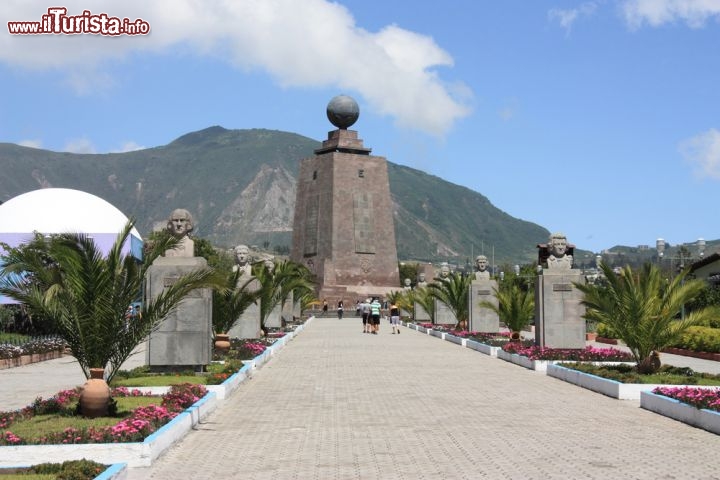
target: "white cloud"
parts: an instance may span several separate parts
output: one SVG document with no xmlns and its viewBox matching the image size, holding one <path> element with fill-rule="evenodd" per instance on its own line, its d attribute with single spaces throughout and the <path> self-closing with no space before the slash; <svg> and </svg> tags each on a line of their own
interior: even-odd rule
<svg viewBox="0 0 720 480">
<path fill-rule="evenodd" d="M 114 79 L 102 75 L 102 66 L 140 52 L 206 55 L 218 58 L 245 70 L 264 70 L 282 87 L 336 87 L 361 94 L 371 109 L 378 113 L 393 116 L 397 124 L 441 136 L 470 111 L 466 99 L 453 94 L 462 88 L 447 84 L 440 78 L 437 69 L 454 65 L 452 57 L 435 43 L 431 37 L 390 25 L 377 32 L 369 32 L 356 25 L 350 11 L 343 6 L 326 0 L 242 0 L 209 2 L 197 0 L 130 0 L 101 4 L 88 0 L 68 0 L 62 3 L 71 15 L 77 15 L 88 8 L 92 13 L 146 20 L 150 25 L 150 34 L 145 36 L 55 35 L 0 35 L 0 62 L 27 68 L 55 69 L 64 73 L 76 91 L 86 93 L 89 88 L 107 88 Z M 47 3 L 23 0 L 4 0 L 2 16 L 4 21 L 38 21 L 47 10 Z"/>
<path fill-rule="evenodd" d="M 18 145 L 26 147 L 39 149 L 42 148 L 42 141 L 38 139 L 28 139 L 18 142 Z"/>
<path fill-rule="evenodd" d="M 65 152 L 85 154 L 92 154 L 97 153 L 96 149 L 92 143 L 89 139 L 83 137 L 83 138 L 74 139 L 67 142 L 63 150 Z"/>
<path fill-rule="evenodd" d="M 704 26 L 707 20 L 713 17 L 720 18 L 720 0 L 624 0 L 621 5 L 622 12 L 627 23 L 631 28 L 636 29 L 641 27 L 646 23 L 654 28 L 667 23 L 672 23 L 678 21 L 686 23 L 690 28 L 700 28 Z"/>
<path fill-rule="evenodd" d="M 567 34 L 569 34 L 573 25 L 579 18 L 593 15 L 597 8 L 597 2 L 585 2 L 575 8 L 569 9 L 564 9 L 554 8 L 548 11 L 548 18 L 552 21 L 557 21 L 561 27 L 565 29 Z"/>
<path fill-rule="evenodd" d="M 713 128 L 694 137 L 684 141 L 680 145 L 680 151 L 688 162 L 694 166 L 694 171 L 697 176 L 703 178 L 707 178 L 720 179 L 720 131 Z"/>
</svg>

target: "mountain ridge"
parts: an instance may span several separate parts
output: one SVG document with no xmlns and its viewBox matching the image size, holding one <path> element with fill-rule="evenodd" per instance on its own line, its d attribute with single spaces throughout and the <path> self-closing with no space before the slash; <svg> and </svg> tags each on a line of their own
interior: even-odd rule
<svg viewBox="0 0 720 480">
<path fill-rule="evenodd" d="M 173 208 L 187 208 L 196 218 L 196 234 L 220 246 L 229 247 L 240 243 L 290 246 L 295 194 L 295 184 L 300 160 L 311 156 L 321 142 L 290 132 L 262 129 L 229 129 L 216 125 L 179 136 L 168 144 L 125 153 L 77 154 L 37 149 L 6 143 L 0 144 L 0 160 L 4 173 L 0 180 L 0 201 L 35 189 L 53 187 L 73 188 L 100 196 L 137 220 L 137 228 L 144 236 L 163 223 Z M 472 252 L 477 256 L 481 244 L 494 249 L 495 264 L 532 263 L 537 257 L 536 244 L 547 240 L 550 231 L 529 221 L 517 219 L 497 208 L 482 194 L 413 168 L 387 161 L 399 257 L 404 260 L 467 262 Z"/>
</svg>

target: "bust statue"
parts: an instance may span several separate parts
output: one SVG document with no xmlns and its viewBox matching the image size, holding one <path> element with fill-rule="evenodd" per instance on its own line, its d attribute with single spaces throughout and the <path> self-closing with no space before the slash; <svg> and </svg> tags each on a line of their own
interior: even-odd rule
<svg viewBox="0 0 720 480">
<path fill-rule="evenodd" d="M 194 228 L 192 216 L 188 210 L 182 209 L 175 209 L 171 214 L 167 223 L 167 231 L 180 241 L 175 248 L 164 251 L 164 257 L 194 257 L 194 242 L 188 235 Z"/>
<path fill-rule="evenodd" d="M 422 288 L 427 286 L 426 277 L 425 273 L 423 272 L 422 272 L 418 274 L 418 277 L 416 286 Z"/>
<path fill-rule="evenodd" d="M 241 245 L 243 244 L 237 246 L 233 249 L 235 257 L 235 261 L 236 265 L 233 267 L 233 271 L 241 270 L 244 275 L 251 275 L 251 267 L 249 249 L 247 245 Z"/>
<path fill-rule="evenodd" d="M 566 254 L 568 244 L 566 236 L 561 233 L 555 233 L 550 236 L 548 247 L 550 254 L 547 260 L 548 269 L 555 270 L 567 270 L 572 268 L 573 259 L 571 255 Z"/>
<path fill-rule="evenodd" d="M 476 265 L 475 280 L 490 280 L 490 274 L 487 270 L 488 264 L 488 258 L 484 255 L 480 255 L 476 257 Z"/>
<path fill-rule="evenodd" d="M 274 270 L 275 267 L 274 258 L 272 255 L 266 255 L 263 259 L 263 263 L 266 268 L 267 268 L 268 272 L 272 274 Z"/>
<path fill-rule="evenodd" d="M 404 284 L 403 288 L 406 290 L 410 290 L 412 288 L 411 285 L 411 281 L 409 278 L 405 278 L 404 280 Z"/>
<path fill-rule="evenodd" d="M 443 281 L 447 280 L 450 274 L 450 270 L 449 266 L 445 263 L 443 263 L 440 270 L 439 276 L 442 281 Z"/>
</svg>

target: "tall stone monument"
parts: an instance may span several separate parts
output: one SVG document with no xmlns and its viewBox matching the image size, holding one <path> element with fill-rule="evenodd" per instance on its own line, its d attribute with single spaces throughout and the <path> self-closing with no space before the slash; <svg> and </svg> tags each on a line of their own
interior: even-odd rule
<svg viewBox="0 0 720 480">
<path fill-rule="evenodd" d="M 162 369 L 193 368 L 200 370 L 212 361 L 212 290 L 208 288 L 194 290 L 180 302 L 177 308 L 165 318 L 158 328 L 150 334 L 147 345 L 146 356 L 147 363 L 151 368 Z M 158 257 L 148 271 L 145 293 L 146 298 L 156 299 L 165 289 L 182 276 L 207 266 L 205 258 L 194 256 L 193 241 L 187 236 L 193 229 L 193 221 L 190 213 L 183 209 L 177 209 L 172 212 L 167 224 L 168 231 L 180 240 L 177 248 L 165 252 L 164 256 Z"/>
<path fill-rule="evenodd" d="M 446 304 L 436 299 L 434 301 L 434 323 L 440 325 L 448 325 L 455 326 L 458 321 L 455 315 Z M 443 263 L 439 273 L 439 278 L 435 281 L 440 282 L 448 281 L 451 274 L 449 266 L 445 263 Z"/>
<path fill-rule="evenodd" d="M 429 264 L 419 266 L 416 288 L 416 294 L 422 294 L 427 287 L 427 282 L 428 274 L 431 278 L 433 274 L 432 266 Z M 416 322 L 430 322 L 431 318 L 430 313 L 425 310 L 416 300 L 414 306 L 414 311 L 413 320 Z"/>
<path fill-rule="evenodd" d="M 255 339 L 261 337 L 261 325 L 259 299 L 256 302 L 248 306 L 235 323 L 228 333 L 231 338 L 248 339 Z M 235 263 L 233 267 L 233 271 L 243 271 L 237 283 L 244 286 L 249 292 L 257 292 L 260 288 L 260 283 L 252 274 L 252 258 L 250 250 L 247 245 L 242 244 L 234 247 Z"/>
<path fill-rule="evenodd" d="M 551 234 L 549 244 L 539 244 L 538 264 L 543 267 L 537 279 L 535 301 L 536 316 L 535 343 L 541 347 L 562 348 L 585 348 L 585 321 L 583 317 L 585 310 L 581 303 L 582 293 L 576 288 L 575 283 L 585 283 L 581 270 L 572 268 L 574 246 L 567 243 L 566 236 L 560 233 Z"/>
<path fill-rule="evenodd" d="M 483 255 L 479 255 L 476 259 L 476 270 L 470 286 L 469 299 L 469 313 L 470 317 L 469 330 L 479 332 L 499 332 L 499 317 L 496 311 L 489 308 L 480 306 L 480 302 L 488 302 L 498 307 L 498 301 L 495 291 L 496 292 L 498 285 L 497 281 L 491 278 L 487 269 L 488 265 L 488 261 L 487 257 Z"/>
<path fill-rule="evenodd" d="M 399 275 L 393 218 L 393 206 L 390 195 L 386 158 L 370 155 L 371 149 L 365 148 L 356 131 L 347 130 L 359 117 L 359 105 L 350 97 L 342 95 L 332 99 L 327 106 L 327 117 L 337 129 L 328 133 L 328 137 L 314 155 L 301 161 L 298 176 L 291 257 L 293 261 L 304 264 L 317 276 L 319 298 L 326 298 L 333 303 L 340 299 L 362 299 L 374 296 L 381 297 L 398 287 Z"/>
</svg>

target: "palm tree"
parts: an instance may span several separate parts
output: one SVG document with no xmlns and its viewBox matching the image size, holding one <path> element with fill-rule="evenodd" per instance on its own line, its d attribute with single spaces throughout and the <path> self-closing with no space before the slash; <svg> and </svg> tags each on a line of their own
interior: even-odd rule
<svg viewBox="0 0 720 480">
<path fill-rule="evenodd" d="M 266 322 L 272 312 L 278 305 L 283 306 L 290 297 L 291 293 L 296 294 L 300 297 L 312 290 L 313 286 L 309 279 L 310 274 L 306 267 L 297 263 L 287 260 L 278 263 L 271 269 L 263 262 L 256 263 L 253 267 L 253 274 L 260 284 L 260 288 L 258 292 L 258 297 L 260 305 L 261 330 L 267 334 Z"/>
<path fill-rule="evenodd" d="M 394 304 L 403 311 L 408 312 L 412 311 L 413 305 L 413 290 L 407 289 L 409 290 L 405 290 L 391 291 L 386 295 L 386 299 L 390 304 Z"/>
<path fill-rule="evenodd" d="M 469 302 L 468 298 L 472 277 L 468 276 L 464 276 L 458 273 L 453 273 L 444 278 L 437 278 L 435 282 L 428 285 L 429 294 L 435 299 L 446 305 L 454 315 L 457 321 L 455 328 L 466 328 L 469 315 Z"/>
<path fill-rule="evenodd" d="M 419 306 L 421 308 L 427 313 L 430 318 L 430 322 L 434 324 L 434 298 L 431 294 L 431 291 L 426 287 L 417 287 L 412 293 L 414 303 L 413 307 Z"/>
<path fill-rule="evenodd" d="M 248 288 L 254 279 L 249 275 L 247 279 L 243 278 L 243 271 L 240 269 L 236 269 L 225 274 L 223 284 L 224 289 L 213 291 L 212 321 L 214 334 L 224 334 L 230 331 L 241 316 L 249 306 L 255 303 L 258 296 L 257 292 L 252 291 Z"/>
<path fill-rule="evenodd" d="M 700 280 L 686 280 L 688 270 L 684 271 L 668 282 L 656 266 L 648 263 L 636 274 L 628 265 L 616 274 L 609 265 L 601 264 L 605 280 L 600 284 L 575 284 L 585 295 L 583 302 L 587 309 L 584 318 L 604 323 L 611 328 L 628 347 L 637 364 L 638 371 L 642 373 L 651 373 L 660 368 L 659 351 L 677 342 L 688 327 L 700 324 L 718 315 L 720 311 L 717 306 L 710 306 L 692 311 L 682 319 L 678 318 L 683 306 L 697 298 L 704 288 L 704 282 Z"/>
<path fill-rule="evenodd" d="M 535 312 L 534 292 L 530 290 L 522 288 L 517 282 L 511 281 L 501 283 L 500 287 L 494 289 L 498 303 L 496 304 L 486 301 L 479 302 L 479 306 L 493 310 L 505 324 L 512 333 L 512 339 L 519 339 L 519 332 L 525 328 L 533 317 Z"/>
<path fill-rule="evenodd" d="M 178 240 L 170 235 L 161 236 L 149 245 L 142 262 L 122 252 L 134 224 L 130 219 L 118 235 L 109 252 L 104 256 L 90 236 L 79 233 L 60 234 L 47 238 L 37 234 L 30 243 L 9 250 L 2 259 L 5 266 L 0 276 L 0 292 L 27 306 L 30 311 L 55 321 L 58 335 L 65 340 L 88 379 L 92 368 L 106 368 L 108 382 L 132 352 L 193 289 L 217 286 L 213 270 L 208 268 L 198 270 L 181 277 L 154 299 L 144 302 L 139 316 L 130 321 L 126 319 L 127 307 L 140 297 L 147 272 L 154 260 L 164 252 L 178 245 Z"/>
</svg>

